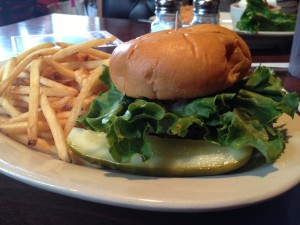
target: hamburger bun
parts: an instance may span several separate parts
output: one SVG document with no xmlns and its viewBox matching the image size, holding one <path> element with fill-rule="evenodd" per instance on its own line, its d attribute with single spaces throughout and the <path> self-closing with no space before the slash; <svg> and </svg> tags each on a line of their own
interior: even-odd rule
<svg viewBox="0 0 300 225">
<path fill-rule="evenodd" d="M 217 93 L 229 87 L 244 77 L 251 65 L 251 56 L 250 51 L 246 43 L 234 32 L 226 28 L 217 25 L 207 24 L 205 25 L 197 25 L 175 30 L 166 30 L 147 34 L 119 45 L 113 52 L 110 61 L 110 76 L 117 89 L 128 96 L 134 98 L 145 97 L 150 99 L 167 100 L 185 99 L 205 96 Z"/>
</svg>

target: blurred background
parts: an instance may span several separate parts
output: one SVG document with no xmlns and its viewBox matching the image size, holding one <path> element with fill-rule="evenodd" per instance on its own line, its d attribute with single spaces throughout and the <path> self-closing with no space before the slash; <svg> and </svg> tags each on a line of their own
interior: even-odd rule
<svg viewBox="0 0 300 225">
<path fill-rule="evenodd" d="M 0 26 L 3 26 L 33 18 L 52 13 L 74 14 L 78 15 L 97 16 L 111 17 L 135 19 L 140 18 L 148 18 L 154 14 L 155 7 L 155 0 L 0 0 Z M 296 13 L 297 7 L 299 0 L 277 0 L 277 4 L 282 7 L 282 11 L 290 13 Z M 235 0 L 220 0 L 220 4 L 219 11 L 230 11 L 230 4 L 237 1 Z M 187 5 L 192 4 L 192 0 L 181 0 L 183 5 Z"/>
</svg>

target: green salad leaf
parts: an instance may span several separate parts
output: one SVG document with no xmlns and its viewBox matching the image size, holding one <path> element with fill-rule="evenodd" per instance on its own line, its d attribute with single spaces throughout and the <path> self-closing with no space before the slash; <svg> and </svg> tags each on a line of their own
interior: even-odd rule
<svg viewBox="0 0 300 225">
<path fill-rule="evenodd" d="M 87 113 L 77 120 L 78 125 L 82 125 L 87 129 L 107 133 L 106 137 L 110 147 L 110 153 L 117 162 L 130 162 L 131 157 L 135 154 L 140 154 L 145 161 L 152 156 L 151 146 L 145 137 L 149 135 L 157 135 L 162 137 L 175 138 L 198 139 L 204 140 L 224 146 L 229 146 L 238 149 L 248 146 L 254 147 L 265 156 L 267 162 L 272 162 L 278 158 L 285 146 L 285 140 L 280 130 L 274 128 L 273 123 L 284 113 L 293 116 L 298 106 L 299 100 L 296 93 L 287 93 L 283 91 L 280 79 L 273 76 L 273 72 L 270 68 L 259 66 L 251 76 L 245 78 L 234 86 L 223 92 L 212 96 L 186 100 L 170 101 L 163 101 L 129 98 L 118 91 L 110 80 L 108 67 L 100 78 L 110 90 L 99 95 L 92 103 Z"/>
<path fill-rule="evenodd" d="M 246 31 L 253 33 L 260 31 L 294 31 L 296 23 L 296 14 L 290 14 L 283 12 L 279 10 L 273 10 L 268 7 L 262 0 L 247 0 L 247 5 L 245 10 L 241 18 L 237 23 L 237 27 L 239 30 Z"/>
</svg>

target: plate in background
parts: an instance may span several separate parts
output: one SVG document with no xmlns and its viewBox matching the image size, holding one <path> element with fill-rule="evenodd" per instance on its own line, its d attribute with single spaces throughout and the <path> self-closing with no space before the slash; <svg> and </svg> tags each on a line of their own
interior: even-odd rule
<svg viewBox="0 0 300 225">
<path fill-rule="evenodd" d="M 280 32 L 274 31 L 275 32 L 269 31 L 260 31 L 254 34 L 249 32 L 236 30 L 235 31 L 244 39 L 251 49 L 267 49 L 274 48 L 278 47 L 282 45 L 290 45 L 293 40 L 294 32 L 283 32 L 285 31 Z M 220 20 L 219 24 L 231 30 L 234 30 L 233 27 L 232 21 L 230 13 L 225 12 L 221 12 L 220 15 Z"/>
</svg>

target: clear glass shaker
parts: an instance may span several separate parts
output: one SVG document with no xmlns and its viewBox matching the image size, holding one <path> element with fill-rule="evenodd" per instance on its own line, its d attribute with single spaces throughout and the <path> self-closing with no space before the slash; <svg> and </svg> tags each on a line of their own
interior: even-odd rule
<svg viewBox="0 0 300 225">
<path fill-rule="evenodd" d="M 151 27 L 151 32 L 154 32 L 162 30 L 171 29 L 177 28 L 181 27 L 180 16 L 180 7 L 179 0 L 157 0 L 155 1 L 156 5 L 156 11 L 155 9 L 156 19 L 152 22 Z M 176 18 L 176 14 L 177 12 L 177 16 Z"/>
<path fill-rule="evenodd" d="M 190 25 L 201 24 L 218 24 L 219 22 L 219 14 L 218 9 L 220 4 L 220 0 L 193 0 L 194 9 L 193 13 L 194 15 Z"/>
</svg>

